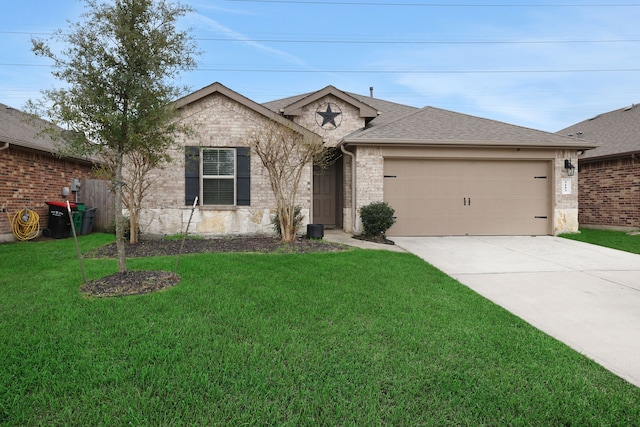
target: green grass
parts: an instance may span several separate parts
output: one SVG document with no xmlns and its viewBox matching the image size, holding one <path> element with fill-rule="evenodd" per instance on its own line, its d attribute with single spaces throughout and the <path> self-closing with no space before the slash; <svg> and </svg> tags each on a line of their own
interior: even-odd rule
<svg viewBox="0 0 640 427">
<path fill-rule="evenodd" d="M 560 235 L 560 237 L 583 242 L 589 243 L 633 253 L 640 254 L 640 235 L 631 235 L 624 231 L 617 231 L 581 228 L 579 233 L 566 234 Z"/>
<path fill-rule="evenodd" d="M 149 295 L 93 300 L 78 294 L 81 278 L 72 238 L 58 241 L 30 242 L 0 245 L 0 424 L 5 425 L 407 425 L 577 425 L 635 425 L 640 419 L 640 390 L 466 288 L 414 256 L 404 253 L 358 250 L 319 254 L 220 254 L 182 255 L 178 272 L 183 280 L 177 287 Z M 116 272 L 115 260 L 85 259 L 88 280 Z M 129 260 L 130 269 L 173 269 L 174 257 Z M 84 252 L 113 240 L 109 235 L 91 234 L 79 239 Z"/>
<path fill-rule="evenodd" d="M 175 241 L 181 241 L 185 239 L 185 234 L 183 233 L 177 233 L 177 234 L 165 236 L 162 240 Z M 203 236 L 199 235 L 191 234 L 193 235 L 187 235 L 186 239 L 195 240 L 203 240 L 204 238 Z"/>
</svg>

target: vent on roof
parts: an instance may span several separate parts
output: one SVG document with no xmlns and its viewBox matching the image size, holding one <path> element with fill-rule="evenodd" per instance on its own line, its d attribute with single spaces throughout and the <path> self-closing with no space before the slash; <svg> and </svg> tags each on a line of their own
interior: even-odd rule
<svg viewBox="0 0 640 427">
<path fill-rule="evenodd" d="M 628 111 L 632 109 L 636 106 L 636 104 L 632 104 L 632 105 L 625 108 L 624 107 L 624 111 Z"/>
<path fill-rule="evenodd" d="M 597 115 L 587 120 L 590 121 L 594 120 L 600 117 L 602 115 L 598 114 L 600 115 Z"/>
</svg>

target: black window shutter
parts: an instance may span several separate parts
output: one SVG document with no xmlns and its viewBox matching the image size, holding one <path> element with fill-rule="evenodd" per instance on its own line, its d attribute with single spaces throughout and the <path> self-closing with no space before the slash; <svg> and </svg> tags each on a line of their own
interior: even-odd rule
<svg viewBox="0 0 640 427">
<path fill-rule="evenodd" d="M 236 204 L 239 206 L 250 206 L 250 155 L 248 147 L 236 147 L 236 162 L 237 168 L 236 175 L 237 195 Z"/>
<path fill-rule="evenodd" d="M 185 146 L 185 205 L 193 205 L 195 198 L 199 196 L 200 190 L 200 182 L 199 171 L 200 173 L 199 157 L 200 151 L 198 146 Z"/>
</svg>

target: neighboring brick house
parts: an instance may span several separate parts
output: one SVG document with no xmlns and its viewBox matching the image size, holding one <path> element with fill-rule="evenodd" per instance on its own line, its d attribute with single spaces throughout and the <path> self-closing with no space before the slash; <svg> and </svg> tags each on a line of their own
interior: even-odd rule
<svg viewBox="0 0 640 427">
<path fill-rule="evenodd" d="M 55 144 L 48 136 L 38 135 L 45 123 L 24 113 L 0 103 L 0 206 L 3 210 L 0 214 L 0 241 L 13 241 L 8 215 L 26 208 L 32 209 L 40 215 L 40 228 L 46 228 L 48 219 L 48 207 L 44 202 L 54 200 L 60 201 L 65 199 L 61 196 L 63 187 L 70 187 L 71 179 L 86 179 L 92 176 L 93 162 L 84 158 L 60 157 L 56 154 Z"/>
<path fill-rule="evenodd" d="M 579 156 L 579 220 L 581 225 L 593 227 L 628 229 L 640 227 L 640 106 L 634 105 L 601 114 L 561 130 L 558 134 L 572 137 L 578 140 L 596 141 L 602 145 L 594 150 L 586 151 Z"/>
<path fill-rule="evenodd" d="M 421 109 L 342 91 L 332 86 L 310 93 L 259 104 L 216 82 L 175 102 L 184 120 L 194 126 L 194 133 L 180 141 L 182 149 L 171 152 L 173 159 L 185 159 L 157 171 L 141 220 L 142 233 L 171 234 L 184 231 L 196 194 L 201 199 L 192 219 L 191 231 L 203 235 L 273 233 L 270 221 L 276 207 L 267 176 L 258 158 L 248 153 L 246 141 L 251 131 L 270 122 L 318 135 L 337 160 L 325 171 L 314 170 L 309 164 L 299 196 L 306 222 L 338 228 L 357 235 L 361 230 L 358 208 L 375 201 L 387 201 L 396 210 L 397 222 L 389 231 L 389 235 L 543 235 L 578 231 L 577 175 L 569 175 L 565 161 L 576 164 L 578 150 L 587 150 L 597 145 L 572 138 L 430 107 Z M 230 195 L 216 199 L 212 185 L 225 185 Z M 203 176 L 202 172 L 212 168 L 226 171 L 224 176 Z"/>
</svg>

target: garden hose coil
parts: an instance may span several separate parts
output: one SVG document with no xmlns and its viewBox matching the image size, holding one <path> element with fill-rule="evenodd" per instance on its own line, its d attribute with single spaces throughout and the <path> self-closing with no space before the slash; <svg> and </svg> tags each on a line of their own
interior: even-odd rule
<svg viewBox="0 0 640 427">
<path fill-rule="evenodd" d="M 17 239 L 21 241 L 31 240 L 39 236 L 40 233 L 39 216 L 35 211 L 26 208 L 15 213 L 12 219 L 9 213 L 7 213 L 9 220 L 12 232 Z"/>
</svg>

